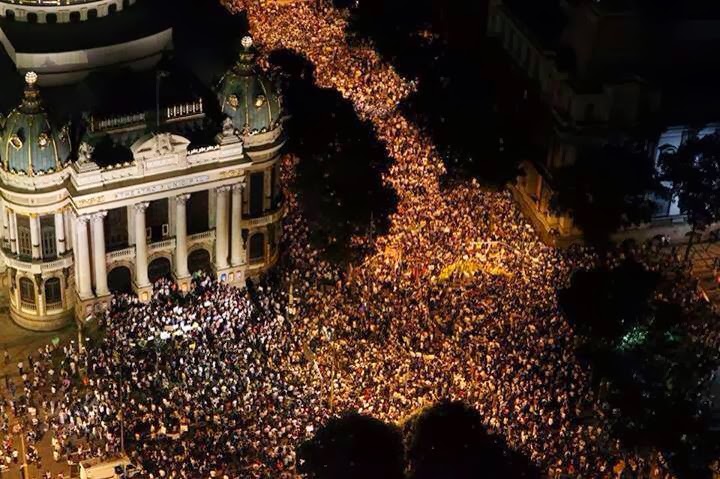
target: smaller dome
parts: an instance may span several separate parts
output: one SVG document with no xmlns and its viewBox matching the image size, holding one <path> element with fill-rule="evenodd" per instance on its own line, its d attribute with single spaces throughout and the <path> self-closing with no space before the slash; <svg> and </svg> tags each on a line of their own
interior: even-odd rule
<svg viewBox="0 0 720 479">
<path fill-rule="evenodd" d="M 230 71 L 221 80 L 218 90 L 218 94 L 222 112 L 231 119 L 234 126 L 244 136 L 267 132 L 273 130 L 279 126 L 282 115 L 282 101 L 276 85 L 267 78 L 258 68 L 255 62 L 256 56 L 251 38 L 247 36 L 242 39 L 242 50 L 236 63 Z"/>
<path fill-rule="evenodd" d="M 1 137 L 2 145 L 0 156 L 3 168 L 13 173 L 30 176 L 55 172 L 62 168 L 69 158 L 71 151 L 69 127 L 65 126 L 59 130 L 54 128 L 43 107 L 37 85 L 37 75 L 33 72 L 28 72 L 25 76 L 26 85 L 22 102 L 20 106 L 10 112 L 5 120 L 4 126 Z"/>
</svg>

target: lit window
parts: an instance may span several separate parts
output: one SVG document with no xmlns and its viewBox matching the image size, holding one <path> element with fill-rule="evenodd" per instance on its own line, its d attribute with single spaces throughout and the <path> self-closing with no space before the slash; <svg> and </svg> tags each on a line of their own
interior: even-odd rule
<svg viewBox="0 0 720 479">
<path fill-rule="evenodd" d="M 51 278 L 46 281 L 44 287 L 46 299 L 47 304 L 60 303 L 62 300 L 61 287 L 61 283 L 59 278 Z"/>
<path fill-rule="evenodd" d="M 20 290 L 20 294 L 21 300 L 25 302 L 35 304 L 35 292 L 34 285 L 33 281 L 28 278 L 21 278 L 19 282 Z"/>
</svg>

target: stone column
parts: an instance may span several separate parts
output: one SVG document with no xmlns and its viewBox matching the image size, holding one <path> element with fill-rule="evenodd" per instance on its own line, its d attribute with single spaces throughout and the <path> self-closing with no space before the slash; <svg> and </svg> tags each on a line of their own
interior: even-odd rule
<svg viewBox="0 0 720 479">
<path fill-rule="evenodd" d="M 267 213 L 271 208 L 271 197 L 272 193 L 271 182 L 271 170 L 267 167 L 263 172 L 263 183 L 264 181 L 263 190 L 264 195 L 263 200 L 263 215 L 267 214 Z"/>
<path fill-rule="evenodd" d="M 210 191 L 208 193 L 208 229 L 211 230 L 216 227 L 215 220 L 216 222 L 216 216 L 217 212 L 216 203 L 217 196 Z"/>
<path fill-rule="evenodd" d="M 74 252 L 75 250 L 75 267 L 78 273 L 79 282 L 77 291 L 80 298 L 85 299 L 92 297 L 91 274 L 89 252 L 88 230 L 87 223 L 91 217 L 84 215 L 76 218 L 75 224 L 76 238 Z"/>
<path fill-rule="evenodd" d="M 73 227 L 74 225 L 71 212 L 69 210 L 65 210 L 64 214 L 65 238 L 65 252 L 69 251 L 73 249 L 73 237 L 74 239 Z"/>
<path fill-rule="evenodd" d="M 9 223 L 10 229 L 9 233 L 10 241 L 10 249 L 13 254 L 17 254 L 18 249 L 17 240 L 17 230 L 16 213 L 13 211 L 9 211 Z"/>
<path fill-rule="evenodd" d="M 134 205 L 135 215 L 135 236 L 136 256 L 135 260 L 136 266 L 136 280 L 137 286 L 142 287 L 150 285 L 148 274 L 147 247 L 146 236 L 146 220 L 145 216 L 146 210 L 149 206 L 149 202 L 142 202 Z"/>
<path fill-rule="evenodd" d="M 231 262 L 232 266 L 239 266 L 243 262 L 242 239 L 242 198 L 244 183 L 242 182 L 232 186 L 231 228 Z"/>
<path fill-rule="evenodd" d="M 92 215 L 93 258 L 95 277 L 95 292 L 98 297 L 108 295 L 109 291 L 107 281 L 105 237 L 104 234 L 104 219 L 107 215 L 107 211 L 102 211 Z"/>
<path fill-rule="evenodd" d="M 270 244 L 269 225 L 264 226 L 264 263 L 266 267 L 269 263 L 270 259 Z"/>
<path fill-rule="evenodd" d="M 229 186 L 224 186 L 216 189 L 217 202 L 216 207 L 216 236 L 215 240 L 216 246 L 216 258 L 215 265 L 218 270 L 228 268 L 228 195 L 230 188 Z"/>
<path fill-rule="evenodd" d="M 2 217 L 3 233 L 4 245 L 2 246 L 9 248 L 10 246 L 10 226 L 9 211 L 3 203 L 2 212 Z"/>
<path fill-rule="evenodd" d="M 30 229 L 31 241 L 32 255 L 32 259 L 40 259 L 42 256 L 40 234 L 40 221 L 39 216 L 35 213 L 31 213 L 29 216 Z"/>
<path fill-rule="evenodd" d="M 58 256 L 62 256 L 66 250 L 65 229 L 64 214 L 62 209 L 54 214 L 55 235 L 56 243 L 56 252 Z"/>
<path fill-rule="evenodd" d="M 135 214 L 134 205 L 126 206 L 127 210 L 127 220 L 128 242 L 128 246 L 135 246 L 135 229 L 134 225 L 135 217 L 134 219 Z M 143 234 L 143 238 L 145 237 Z"/>
<path fill-rule="evenodd" d="M 190 198 L 190 194 L 181 194 L 176 196 L 175 219 L 176 241 L 176 250 L 175 267 L 176 277 L 181 278 L 189 276 L 188 265 L 187 242 L 187 230 L 186 207 L 186 201 Z"/>
</svg>

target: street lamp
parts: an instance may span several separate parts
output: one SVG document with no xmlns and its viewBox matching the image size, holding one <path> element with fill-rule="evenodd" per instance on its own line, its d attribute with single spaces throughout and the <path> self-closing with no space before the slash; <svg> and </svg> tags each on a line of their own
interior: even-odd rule
<svg viewBox="0 0 720 479">
<path fill-rule="evenodd" d="M 14 424 L 12 431 L 20 437 L 21 451 L 23 463 L 20 469 L 22 479 L 29 479 L 28 468 L 26 450 L 25 451 L 24 435 L 21 423 L 19 421 Z"/>
</svg>

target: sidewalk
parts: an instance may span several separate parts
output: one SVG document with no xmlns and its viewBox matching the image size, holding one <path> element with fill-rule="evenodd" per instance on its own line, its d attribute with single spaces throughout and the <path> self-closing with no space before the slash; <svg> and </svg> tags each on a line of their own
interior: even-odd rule
<svg viewBox="0 0 720 479">
<path fill-rule="evenodd" d="M 11 375 L 17 375 L 17 363 L 21 360 L 26 363 L 28 354 L 37 352 L 38 347 L 42 347 L 51 342 L 53 338 L 58 337 L 62 341 L 77 340 L 75 327 L 72 325 L 55 332 L 35 332 L 24 329 L 15 324 L 10 318 L 6 307 L 0 311 L 0 375 L 10 374 Z M 7 348 L 11 357 L 10 365 L 5 365 L 2 354 L 2 348 Z"/>
<path fill-rule="evenodd" d="M 22 361 L 28 367 L 27 355 L 36 353 L 38 348 L 43 347 L 57 337 L 63 343 L 73 340 L 77 341 L 76 330 L 72 325 L 55 332 L 45 333 L 34 332 L 18 327 L 10 318 L 6 307 L 0 310 L 0 379 L 7 375 L 21 391 L 21 380 L 18 375 L 17 362 Z M 36 445 L 44 467 L 40 472 L 36 466 L 29 466 L 29 478 L 39 478 L 42 472 L 47 469 L 56 474 L 62 471 L 68 478 L 70 470 L 66 462 L 54 463 L 52 456 L 52 450 L 50 442 L 50 434 L 46 433 L 42 440 Z M 19 469 L 18 465 L 12 465 L 8 471 L 1 475 L 4 477 L 19 477 Z M 0 397 L 7 399 L 8 394 L 4 386 L 4 381 L 0 381 Z M 9 363 L 5 364 L 3 352 L 5 347 L 11 355 Z M 20 446 L 18 436 L 13 435 L 13 446 L 20 451 Z M 0 440 L 4 439 L 4 435 L 0 435 Z"/>
<path fill-rule="evenodd" d="M 691 249 L 691 272 L 694 278 L 698 280 L 699 286 L 715 309 L 720 308 L 720 285 L 717 280 L 720 269 L 715 269 L 715 262 L 716 258 L 720 258 L 720 243 L 716 242 L 710 243 L 701 243 L 694 245 Z M 677 253 L 680 260 L 684 259 L 685 249 L 685 245 L 680 245 Z"/>
</svg>

